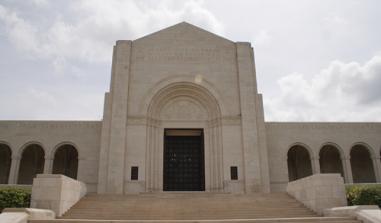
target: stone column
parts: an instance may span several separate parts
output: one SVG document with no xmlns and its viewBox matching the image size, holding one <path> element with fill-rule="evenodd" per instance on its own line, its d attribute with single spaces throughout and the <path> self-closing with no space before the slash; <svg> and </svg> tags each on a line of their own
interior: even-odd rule
<svg viewBox="0 0 381 223">
<path fill-rule="evenodd" d="M 46 174 L 51 174 L 52 172 L 53 163 L 53 159 L 50 157 L 45 157 L 44 168 L 43 173 Z"/>
<path fill-rule="evenodd" d="M 83 174 L 87 173 L 86 172 L 86 171 L 82 170 L 86 168 L 83 168 L 83 167 L 86 161 L 86 158 L 82 156 L 79 156 L 78 159 L 78 164 L 77 175 L 77 179 L 75 180 L 84 181 L 86 180 L 84 179 L 83 178 Z"/>
<path fill-rule="evenodd" d="M 312 158 L 312 168 L 313 174 L 317 174 L 321 172 L 320 169 L 320 167 L 319 156 L 315 157 L 317 156 L 313 157 Z"/>
<path fill-rule="evenodd" d="M 15 155 L 13 156 L 12 157 L 10 172 L 8 182 L 8 184 L 17 184 L 18 172 L 20 161 L 20 156 Z"/>
<path fill-rule="evenodd" d="M 380 174 L 381 166 L 380 157 L 373 157 L 372 159 L 373 163 L 374 173 L 376 178 L 376 182 L 381 182 L 381 175 L 380 177 L 381 172 Z"/>
<path fill-rule="evenodd" d="M 348 177 L 347 177 L 348 175 L 346 167 L 346 159 L 341 156 L 340 159 L 343 172 L 343 176 L 345 184 L 346 183 L 348 183 Z"/>
<path fill-rule="evenodd" d="M 353 183 L 353 178 L 351 166 L 350 159 L 349 157 L 344 157 L 342 160 L 344 175 L 346 184 L 347 183 Z"/>
</svg>

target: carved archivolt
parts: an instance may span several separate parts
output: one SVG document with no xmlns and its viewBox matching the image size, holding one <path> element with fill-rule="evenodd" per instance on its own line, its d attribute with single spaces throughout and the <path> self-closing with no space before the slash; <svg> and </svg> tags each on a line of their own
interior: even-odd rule
<svg viewBox="0 0 381 223">
<path fill-rule="evenodd" d="M 208 90 L 194 83 L 178 82 L 170 85 L 159 91 L 153 98 L 149 106 L 147 117 L 155 119 L 174 119 L 185 118 L 185 120 L 204 120 L 209 119 L 209 120 L 221 117 L 220 109 L 216 99 L 208 92 Z"/>
<path fill-rule="evenodd" d="M 206 110 L 196 101 L 189 98 L 184 97 L 180 97 L 176 99 L 172 101 L 171 101 L 164 106 L 160 114 L 160 119 L 163 120 L 186 121 L 205 121 L 208 119 L 208 115 Z"/>
</svg>

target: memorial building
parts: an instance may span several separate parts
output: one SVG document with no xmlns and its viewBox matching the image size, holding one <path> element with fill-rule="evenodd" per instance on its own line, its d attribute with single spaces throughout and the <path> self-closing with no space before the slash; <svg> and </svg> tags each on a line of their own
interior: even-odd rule
<svg viewBox="0 0 381 223">
<path fill-rule="evenodd" d="M 0 121 L 0 184 L 31 184 L 37 173 L 59 173 L 86 183 L 88 192 L 119 194 L 132 194 L 144 192 L 187 191 L 246 193 L 284 191 L 288 182 L 317 173 L 340 173 L 347 183 L 381 182 L 381 164 L 380 160 L 381 138 L 381 123 L 265 122 L 262 96 L 257 89 L 255 59 L 252 45 L 247 42 L 234 42 L 187 23 L 183 22 L 135 40 L 119 40 L 114 47 L 112 65 L 110 91 L 105 93 L 103 120 L 90 121 Z"/>
</svg>

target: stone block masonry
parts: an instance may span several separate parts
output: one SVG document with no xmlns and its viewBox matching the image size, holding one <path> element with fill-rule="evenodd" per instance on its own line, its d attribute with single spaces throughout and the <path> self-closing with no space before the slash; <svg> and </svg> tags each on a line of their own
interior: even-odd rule
<svg viewBox="0 0 381 223">
<path fill-rule="evenodd" d="M 334 207 L 347 206 L 345 191 L 344 181 L 340 174 L 316 174 L 311 176 L 307 177 L 291 182 L 287 186 L 287 192 L 292 196 L 312 210 L 319 214 L 323 214 L 324 209 Z"/>
<path fill-rule="evenodd" d="M 65 212 L 83 197 L 86 193 L 86 185 L 82 182 L 72 179 L 63 175 L 47 174 L 38 174 L 36 179 L 34 179 L 32 188 L 31 207 L 34 208 L 50 209 L 54 211 L 58 217 L 62 216 Z"/>
</svg>

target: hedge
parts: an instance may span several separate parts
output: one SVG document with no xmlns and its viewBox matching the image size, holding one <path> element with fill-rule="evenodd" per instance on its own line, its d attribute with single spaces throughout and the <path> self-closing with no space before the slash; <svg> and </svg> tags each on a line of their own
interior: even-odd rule
<svg viewBox="0 0 381 223">
<path fill-rule="evenodd" d="M 0 188 L 0 212 L 5 208 L 17 208 L 28 207 L 30 206 L 30 202 L 31 194 L 30 190 L 25 189 L 15 188 L 10 187 L 8 188 Z"/>
<path fill-rule="evenodd" d="M 381 185 L 351 185 L 346 187 L 346 192 L 348 203 L 348 205 L 377 205 L 381 208 Z"/>
</svg>

